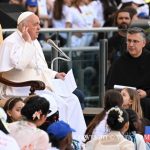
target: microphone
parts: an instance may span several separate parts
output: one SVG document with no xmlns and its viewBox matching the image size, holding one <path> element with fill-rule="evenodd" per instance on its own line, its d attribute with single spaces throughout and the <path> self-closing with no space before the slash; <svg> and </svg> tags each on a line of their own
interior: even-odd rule
<svg viewBox="0 0 150 150">
<path fill-rule="evenodd" d="M 71 60 L 59 47 L 55 44 L 53 40 L 49 39 L 48 38 L 47 43 L 48 43 L 56 50 L 60 53 L 69 61 L 71 61 Z"/>
</svg>

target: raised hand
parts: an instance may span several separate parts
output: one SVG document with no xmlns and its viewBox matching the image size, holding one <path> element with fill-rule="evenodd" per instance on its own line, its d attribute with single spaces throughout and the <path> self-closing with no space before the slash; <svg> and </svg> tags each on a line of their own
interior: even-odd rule
<svg viewBox="0 0 150 150">
<path fill-rule="evenodd" d="M 22 36 L 25 41 L 30 42 L 32 41 L 30 35 L 28 31 L 28 27 L 24 26 L 23 25 L 22 32 Z"/>
</svg>

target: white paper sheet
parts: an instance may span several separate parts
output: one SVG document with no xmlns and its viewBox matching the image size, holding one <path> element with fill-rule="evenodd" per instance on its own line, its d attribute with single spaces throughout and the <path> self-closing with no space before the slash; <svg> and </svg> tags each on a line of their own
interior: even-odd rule
<svg viewBox="0 0 150 150">
<path fill-rule="evenodd" d="M 136 87 L 127 86 L 119 85 L 114 85 L 114 89 L 116 89 L 121 90 L 125 88 L 129 88 L 135 90 L 136 90 Z"/>
<path fill-rule="evenodd" d="M 52 79 L 53 89 L 53 90 L 57 95 L 65 97 L 69 97 L 71 94 L 77 87 L 74 76 L 72 70 L 72 68 L 66 75 L 64 80 L 58 79 Z"/>
</svg>

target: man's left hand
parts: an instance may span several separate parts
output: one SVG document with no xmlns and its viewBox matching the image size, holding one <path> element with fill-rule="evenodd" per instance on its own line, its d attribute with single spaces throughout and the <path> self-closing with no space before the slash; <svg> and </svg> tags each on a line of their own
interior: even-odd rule
<svg viewBox="0 0 150 150">
<path fill-rule="evenodd" d="M 67 75 L 63 72 L 59 72 L 61 73 L 57 73 L 55 77 L 55 78 L 64 80 L 64 77 Z"/>
</svg>

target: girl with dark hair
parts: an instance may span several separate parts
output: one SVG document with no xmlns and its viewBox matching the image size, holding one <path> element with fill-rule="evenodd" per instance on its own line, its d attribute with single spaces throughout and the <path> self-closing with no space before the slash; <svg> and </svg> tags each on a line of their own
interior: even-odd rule
<svg viewBox="0 0 150 150">
<path fill-rule="evenodd" d="M 135 150 L 134 145 L 131 141 L 129 141 L 123 137 L 125 136 L 121 135 L 123 134 L 128 130 L 129 124 L 129 120 L 127 112 L 125 110 L 118 107 L 113 107 L 108 111 L 108 115 L 107 122 L 108 126 L 110 129 L 110 133 L 104 136 L 101 136 L 101 138 L 97 138 L 90 141 L 86 144 L 86 150 L 93 150 L 91 149 L 97 150 L 101 149 L 110 150 Z"/>
<path fill-rule="evenodd" d="M 24 119 L 22 121 L 18 121 L 10 124 L 9 127 L 10 131 L 10 135 L 14 137 L 21 148 L 25 147 L 23 146 L 26 145 L 32 145 L 33 147 L 33 149 L 40 150 L 44 150 L 48 149 L 49 138 L 46 132 L 38 128 L 37 127 L 41 126 L 45 121 L 48 113 L 49 111 L 49 103 L 44 97 L 36 96 L 31 96 L 26 99 L 25 100 L 25 106 L 22 108 L 21 113 Z"/>
<path fill-rule="evenodd" d="M 115 90 L 108 90 L 105 95 L 104 102 L 104 109 L 100 114 L 96 115 L 89 125 L 88 125 L 87 129 L 85 133 L 85 137 L 88 142 L 91 138 L 95 137 L 99 137 L 100 136 L 108 133 L 108 129 L 106 125 L 107 115 L 108 114 L 107 111 L 111 108 L 117 106 L 121 107 L 123 103 L 123 99 L 119 91 Z"/>
<path fill-rule="evenodd" d="M 22 116 L 21 114 L 21 110 L 24 105 L 24 103 L 21 97 L 13 97 L 8 100 L 7 101 L 4 106 L 4 109 L 7 115 L 7 122 L 10 123 L 16 121 L 21 120 Z"/>
</svg>

